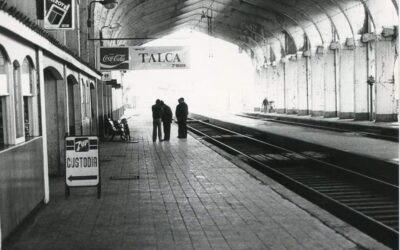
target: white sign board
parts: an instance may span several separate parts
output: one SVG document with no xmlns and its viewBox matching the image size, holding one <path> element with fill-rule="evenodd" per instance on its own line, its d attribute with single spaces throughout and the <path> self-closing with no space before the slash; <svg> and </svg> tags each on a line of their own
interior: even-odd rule
<svg viewBox="0 0 400 250">
<path fill-rule="evenodd" d="M 99 178 L 100 180 L 99 171 L 99 156 L 98 149 L 99 141 L 98 137 L 94 136 L 80 136 L 78 137 L 66 137 L 66 185 L 70 187 L 85 186 L 95 186 L 99 184 Z"/>
<path fill-rule="evenodd" d="M 98 53 L 100 70 L 104 71 L 117 70 L 126 70 L 128 69 L 133 70 L 156 69 L 190 69 L 190 51 L 189 47 L 177 46 L 160 46 L 156 47 L 136 46 L 130 46 L 128 47 L 100 47 Z"/>
<path fill-rule="evenodd" d="M 169 46 L 147 47 L 131 47 L 130 54 L 131 68 L 136 70 L 151 69 L 186 69 L 190 68 L 190 51 L 188 47 L 176 46 Z"/>
</svg>

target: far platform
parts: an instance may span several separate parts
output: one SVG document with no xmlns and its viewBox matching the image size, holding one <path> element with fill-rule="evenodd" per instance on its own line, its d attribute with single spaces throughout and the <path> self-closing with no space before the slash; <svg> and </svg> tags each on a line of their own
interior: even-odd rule
<svg viewBox="0 0 400 250">
<path fill-rule="evenodd" d="M 146 117 L 134 116 L 128 120 L 133 138 L 139 143 L 126 143 L 115 137 L 113 142 L 101 142 L 100 147 L 101 170 L 102 176 L 102 196 L 98 200 L 95 188 L 73 188 L 67 201 L 64 196 L 64 178 L 52 178 L 50 182 L 51 202 L 43 207 L 13 235 L 3 250 L 15 249 L 68 250 L 72 249 L 99 250 L 140 249 L 218 249 L 386 249 L 385 246 L 288 190 L 279 184 L 240 162 L 232 163 L 224 153 L 215 151 L 189 135 L 187 139 L 177 139 L 177 127 L 173 124 L 170 142 L 151 142 L 152 121 Z"/>
<path fill-rule="evenodd" d="M 207 113 L 206 115 L 200 114 L 191 114 L 192 117 L 198 119 L 207 119 L 216 124 L 230 124 L 233 126 L 238 126 L 262 133 L 277 136 L 284 138 L 290 138 L 297 141 L 321 146 L 349 153 L 383 161 L 394 164 L 399 164 L 399 144 L 396 142 L 361 136 L 356 132 L 343 132 L 331 131 L 323 129 L 314 128 L 285 124 L 273 121 L 259 120 L 226 113 Z M 357 125 L 368 126 L 372 128 L 398 129 L 397 123 L 380 123 L 374 124 L 371 122 L 342 121 L 335 119 L 330 119 L 330 122 L 337 122 L 337 126 L 340 127 L 340 123 L 353 123 Z M 318 123 L 318 120 L 326 122 L 326 119 L 316 118 L 302 118 L 305 119 L 311 119 Z M 287 115 L 274 115 L 277 117 L 294 117 Z"/>
</svg>

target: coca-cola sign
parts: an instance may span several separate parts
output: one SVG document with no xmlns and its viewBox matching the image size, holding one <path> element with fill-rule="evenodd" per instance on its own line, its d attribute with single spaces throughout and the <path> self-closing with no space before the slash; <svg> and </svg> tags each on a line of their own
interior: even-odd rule
<svg viewBox="0 0 400 250">
<path fill-rule="evenodd" d="M 100 47 L 99 59 L 100 61 L 99 66 L 100 64 L 100 70 L 126 70 L 130 68 L 129 61 L 129 47 Z"/>
</svg>

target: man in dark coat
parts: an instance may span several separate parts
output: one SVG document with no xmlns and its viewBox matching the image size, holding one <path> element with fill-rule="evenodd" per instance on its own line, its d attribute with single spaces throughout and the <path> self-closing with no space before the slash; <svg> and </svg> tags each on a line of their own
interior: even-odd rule
<svg viewBox="0 0 400 250">
<path fill-rule="evenodd" d="M 188 111 L 188 107 L 186 103 L 184 102 L 184 98 L 179 98 L 178 100 L 179 104 L 177 105 L 175 114 L 178 122 L 178 138 L 186 138 L 187 136 L 187 126 L 186 122 L 187 122 Z"/>
<path fill-rule="evenodd" d="M 161 100 L 162 113 L 161 117 L 163 125 L 164 135 L 164 141 L 169 141 L 170 139 L 170 134 L 172 119 L 172 112 L 171 108 L 162 101 Z"/>
<path fill-rule="evenodd" d="M 157 133 L 160 142 L 162 140 L 161 125 L 161 102 L 158 98 L 156 101 L 156 104 L 152 106 L 153 127 L 152 139 L 154 143 L 157 139 Z"/>
</svg>

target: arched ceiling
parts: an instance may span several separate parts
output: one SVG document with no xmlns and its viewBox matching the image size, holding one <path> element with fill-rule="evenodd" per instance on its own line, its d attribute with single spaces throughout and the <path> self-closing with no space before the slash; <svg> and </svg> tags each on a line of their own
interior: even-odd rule
<svg viewBox="0 0 400 250">
<path fill-rule="evenodd" d="M 104 37 L 113 38 L 137 38 L 130 40 L 120 40 L 117 44 L 134 45 L 140 45 L 148 41 L 140 38 L 160 38 L 183 28 L 189 28 L 209 34 L 209 27 L 203 14 L 211 16 L 212 35 L 234 43 L 244 48 L 265 50 L 265 45 L 274 49 L 275 54 L 281 52 L 275 47 L 280 46 L 282 54 L 277 57 L 284 56 L 291 53 L 321 46 L 327 47 L 333 41 L 343 43 L 349 38 L 358 39 L 362 33 L 373 32 L 380 33 L 383 27 L 397 25 L 398 13 L 398 8 L 396 0 L 119 0 L 119 4 L 115 9 L 107 10 L 100 4 L 96 4 L 94 9 L 95 21 L 94 29 L 99 30 L 104 26 L 116 23 L 122 24 L 122 28 L 116 31 L 104 29 Z"/>
</svg>

